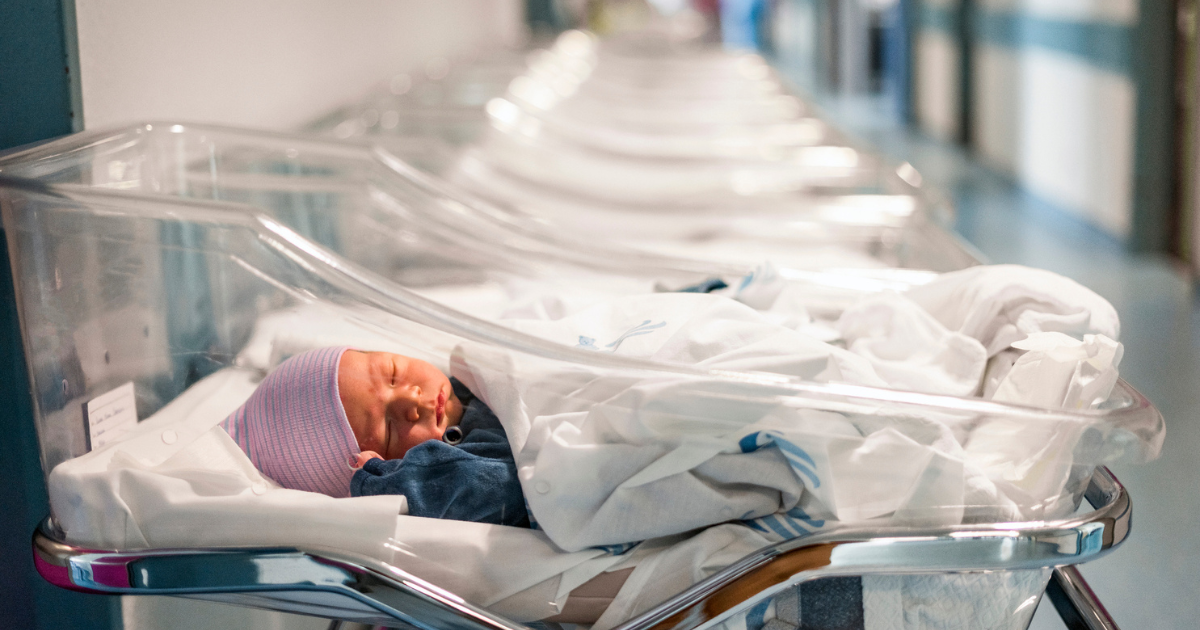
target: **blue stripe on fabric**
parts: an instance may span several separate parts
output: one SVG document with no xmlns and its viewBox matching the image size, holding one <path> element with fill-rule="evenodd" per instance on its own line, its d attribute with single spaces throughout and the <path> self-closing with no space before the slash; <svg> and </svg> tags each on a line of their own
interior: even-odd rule
<svg viewBox="0 0 1200 630">
<path fill-rule="evenodd" d="M 765 534 L 773 533 L 786 540 L 812 535 L 824 527 L 826 521 L 810 517 L 801 509 L 797 507 L 786 513 L 775 513 L 755 519 L 742 521 L 743 525 Z"/>
<path fill-rule="evenodd" d="M 811 466 L 809 464 L 813 461 L 809 457 L 806 462 L 801 456 L 807 457 L 807 454 L 794 445 L 785 441 L 780 440 L 775 442 L 791 465 L 793 469 L 803 474 L 808 477 L 814 488 L 820 488 L 820 480 L 815 471 L 815 464 Z"/>
<path fill-rule="evenodd" d="M 814 488 L 820 488 L 820 481 L 815 472 L 788 452 L 784 451 L 784 455 L 789 461 L 793 469 L 805 475 L 812 484 Z"/>
<path fill-rule="evenodd" d="M 804 450 L 787 440 L 776 438 L 776 444 L 784 451 L 789 454 L 793 455 L 801 460 L 805 463 L 814 468 L 816 467 L 815 461 Z"/>
<path fill-rule="evenodd" d="M 783 513 L 777 513 L 749 521 L 742 521 L 745 525 L 763 533 L 774 533 L 787 541 L 795 538 L 809 536 L 824 525 L 824 521 L 803 520 L 791 517 Z M 814 529 L 808 530 L 802 525 L 806 523 Z"/>
<path fill-rule="evenodd" d="M 765 624 L 765 617 L 770 605 L 772 602 L 772 598 L 767 598 L 750 609 L 747 614 L 746 619 L 746 626 L 747 630 L 761 630 Z"/>
<path fill-rule="evenodd" d="M 786 513 L 790 517 L 805 523 L 814 528 L 820 528 L 824 526 L 825 522 L 823 519 L 815 519 L 808 515 L 800 508 L 796 507 Z"/>
<path fill-rule="evenodd" d="M 799 520 L 788 517 L 784 515 L 777 516 L 788 528 L 794 532 L 796 537 L 806 536 L 813 533 L 804 528 Z"/>
<path fill-rule="evenodd" d="M 796 534 L 787 529 L 774 515 L 770 515 L 760 520 L 763 523 L 777 534 L 785 539 L 789 540 L 795 538 Z"/>
<path fill-rule="evenodd" d="M 974 26 L 982 41 L 992 45 L 1013 49 L 1038 48 L 1064 53 L 1080 59 L 1092 65 L 1114 72 L 1127 75 L 1132 74 L 1133 58 L 1134 26 L 1097 22 L 1080 22 L 1053 20 L 1018 14 L 980 11 L 977 15 Z"/>
<path fill-rule="evenodd" d="M 814 488 L 820 488 L 820 480 L 815 471 L 816 467 L 815 461 L 801 448 L 774 433 L 769 431 L 748 434 L 739 440 L 739 447 L 743 453 L 750 453 L 772 444 L 776 446 L 784 455 L 793 469 L 808 477 Z"/>
</svg>

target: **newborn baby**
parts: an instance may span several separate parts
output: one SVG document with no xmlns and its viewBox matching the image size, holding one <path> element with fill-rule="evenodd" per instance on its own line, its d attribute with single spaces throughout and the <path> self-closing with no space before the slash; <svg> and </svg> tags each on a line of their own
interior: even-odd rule
<svg viewBox="0 0 1200 630">
<path fill-rule="evenodd" d="M 400 494 L 406 496 L 409 515 L 528 527 L 529 519 L 506 434 L 493 412 L 456 379 L 451 379 L 425 361 L 385 352 L 361 352 L 341 346 L 310 351 L 288 358 L 266 377 L 247 402 L 221 424 L 262 473 L 286 488 L 322 493 L 334 497 Z"/>
</svg>

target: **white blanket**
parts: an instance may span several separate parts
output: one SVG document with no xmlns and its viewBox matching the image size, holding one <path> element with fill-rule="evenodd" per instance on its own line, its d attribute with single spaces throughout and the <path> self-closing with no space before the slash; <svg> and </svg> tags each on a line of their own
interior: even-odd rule
<svg viewBox="0 0 1200 630">
<path fill-rule="evenodd" d="M 578 366 L 569 368 L 473 343 L 457 348 L 450 371 L 488 403 L 505 425 L 528 503 L 539 524 L 556 544 L 569 550 L 657 538 L 733 520 L 750 520 L 793 511 L 807 492 L 817 499 L 815 518 L 857 521 L 891 515 L 941 524 L 961 523 L 964 503 L 1007 519 L 1019 515 L 967 461 L 951 427 L 969 420 L 970 414 L 936 420 L 903 413 L 890 416 L 867 404 L 847 414 L 804 407 L 804 402 L 774 397 L 761 386 L 720 379 L 667 375 L 633 375 Z M 765 322 L 723 320 L 713 336 L 713 321 L 700 316 L 679 326 L 643 319 L 642 331 L 661 323 L 656 331 L 634 337 L 627 330 L 605 345 L 641 350 L 659 359 L 689 358 L 705 366 L 784 371 L 817 380 L 875 381 L 869 365 L 849 352 L 817 342 L 806 344 L 800 336 Z M 547 323 L 557 333 L 577 323 L 574 317 Z M 712 298 L 711 305 L 724 309 L 728 302 Z M 692 302 L 708 302 L 704 296 L 690 296 Z M 636 304 L 651 307 L 653 300 L 640 300 Z"/>
<path fill-rule="evenodd" d="M 1074 507 L 1065 499 L 1074 446 L 1086 427 L 1078 423 L 981 418 L 970 412 L 919 412 L 876 404 L 830 406 L 774 396 L 760 385 L 687 376 L 637 375 L 579 366 L 563 366 L 477 344 L 464 344 L 455 351 L 450 370 L 490 405 L 505 425 L 532 515 L 555 543 L 570 551 L 668 536 L 733 520 L 752 521 L 797 534 L 812 531 L 811 521 L 857 522 L 881 518 L 929 524 L 1049 517 Z M 837 322 L 850 351 L 813 339 L 737 302 L 713 295 L 661 294 L 611 300 L 554 320 L 516 320 L 507 325 L 546 339 L 591 350 L 720 369 L 778 372 L 808 380 L 882 386 L 963 396 L 980 392 L 991 346 L 1051 327 L 1087 333 L 1117 333 L 1111 306 L 1085 288 L 1049 272 L 1011 267 L 972 269 L 945 275 L 920 288 L 926 308 L 898 293 L 869 298 L 848 309 Z M 1006 402 L 1064 401 L 1087 380 L 1088 405 L 1104 400 L 1115 382 L 1117 351 L 1066 354 L 1049 346 L 1072 341 L 1066 336 L 1033 349 L 1063 356 L 1068 365 L 1047 360 L 1022 361 L 996 390 Z M 1045 438 L 1036 447 L 1020 436 L 1027 429 Z M 998 295 L 988 295 L 980 287 L 1000 287 Z M 1040 378 L 1045 369 L 1066 377 Z M 956 325 L 966 332 L 948 330 L 942 321 Z"/>
</svg>

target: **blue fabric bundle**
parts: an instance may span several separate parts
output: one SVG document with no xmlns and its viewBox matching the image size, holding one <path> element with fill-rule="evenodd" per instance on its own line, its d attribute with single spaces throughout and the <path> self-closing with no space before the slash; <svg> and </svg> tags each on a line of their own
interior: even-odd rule
<svg viewBox="0 0 1200 630">
<path fill-rule="evenodd" d="M 456 446 L 442 441 L 428 441 L 414 447 L 400 460 L 371 459 L 351 479 L 351 496 L 402 494 L 408 499 L 408 515 L 527 527 L 530 522 L 517 474 L 514 458 L 502 425 L 488 406 L 455 378 L 451 383 L 465 410 L 459 425 L 463 438 Z"/>
</svg>

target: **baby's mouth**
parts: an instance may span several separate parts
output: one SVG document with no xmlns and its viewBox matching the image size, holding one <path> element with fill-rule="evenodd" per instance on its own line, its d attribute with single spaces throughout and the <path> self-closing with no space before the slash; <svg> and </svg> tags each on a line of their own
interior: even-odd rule
<svg viewBox="0 0 1200 630">
<path fill-rule="evenodd" d="M 442 425 L 444 420 L 446 396 L 444 392 L 439 392 L 436 404 L 435 413 L 436 422 L 438 426 Z"/>
</svg>

